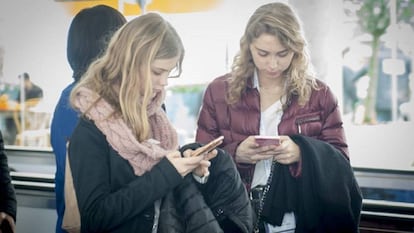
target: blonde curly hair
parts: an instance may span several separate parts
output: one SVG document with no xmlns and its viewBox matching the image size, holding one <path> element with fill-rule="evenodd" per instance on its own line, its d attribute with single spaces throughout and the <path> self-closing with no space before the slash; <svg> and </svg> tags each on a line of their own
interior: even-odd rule
<svg viewBox="0 0 414 233">
<path fill-rule="evenodd" d="M 293 51 L 294 55 L 291 63 L 288 69 L 283 74 L 287 81 L 286 90 L 286 102 L 290 100 L 293 95 L 298 96 L 298 103 L 303 106 L 309 100 L 312 89 L 317 89 L 317 86 L 307 47 L 307 43 L 302 31 L 300 21 L 291 7 L 283 3 L 278 2 L 263 5 L 256 10 L 250 18 L 245 29 L 245 32 L 240 41 L 240 52 L 235 56 L 232 67 L 231 76 L 229 80 L 229 91 L 227 97 L 227 103 L 232 104 L 237 102 L 246 88 L 248 79 L 252 77 L 255 71 L 255 67 L 249 45 L 257 38 L 264 33 L 276 36 L 287 49 Z"/>
</svg>

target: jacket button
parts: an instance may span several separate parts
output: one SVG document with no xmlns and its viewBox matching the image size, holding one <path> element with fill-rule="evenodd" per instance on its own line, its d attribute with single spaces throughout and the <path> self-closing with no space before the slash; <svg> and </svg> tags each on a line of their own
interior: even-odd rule
<svg viewBox="0 0 414 233">
<path fill-rule="evenodd" d="M 225 212 L 220 208 L 216 210 L 216 212 L 215 216 L 217 217 L 223 214 Z"/>
</svg>

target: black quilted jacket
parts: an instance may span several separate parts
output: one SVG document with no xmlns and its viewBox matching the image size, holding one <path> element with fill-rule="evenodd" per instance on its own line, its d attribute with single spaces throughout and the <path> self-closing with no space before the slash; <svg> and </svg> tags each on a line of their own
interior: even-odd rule
<svg viewBox="0 0 414 233">
<path fill-rule="evenodd" d="M 253 216 L 246 190 L 242 182 L 235 166 L 230 156 L 223 150 L 219 148 L 217 157 L 211 160 L 210 175 L 207 184 L 200 184 L 192 179 L 191 175 L 186 177 L 184 182 L 163 200 L 163 204 L 161 211 L 159 230 L 160 233 L 181 233 L 185 232 L 192 233 L 216 233 L 220 232 L 231 233 L 248 233 L 252 232 Z M 188 148 L 196 149 L 200 144 L 194 143 L 181 148 L 183 152 Z"/>
<path fill-rule="evenodd" d="M 140 176 L 136 176 L 128 162 L 124 159 L 110 146 L 105 137 L 92 121 L 81 118 L 77 127 L 73 133 L 69 147 L 69 157 L 81 218 L 81 232 L 95 232 L 128 233 L 132 232 L 151 233 L 154 220 L 154 201 L 162 200 L 162 206 L 158 232 L 196 233 L 203 232 L 250 233 L 252 228 L 252 212 L 246 191 L 231 157 L 222 150 L 211 162 L 209 179 L 206 184 L 198 184 L 190 174 L 184 180 L 170 162 L 165 157 L 149 171 Z M 196 143 L 191 146 L 200 146 Z"/>
</svg>

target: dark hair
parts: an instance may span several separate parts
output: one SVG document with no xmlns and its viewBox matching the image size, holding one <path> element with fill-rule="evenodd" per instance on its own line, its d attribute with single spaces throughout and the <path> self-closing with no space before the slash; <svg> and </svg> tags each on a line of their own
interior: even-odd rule
<svg viewBox="0 0 414 233">
<path fill-rule="evenodd" d="M 90 64 L 93 61 L 105 50 L 110 39 L 114 32 L 123 25 L 126 21 L 125 17 L 120 12 L 113 8 L 105 5 L 97 5 L 97 6 L 86 8 L 76 14 L 72 21 L 68 32 L 67 45 L 67 59 L 73 71 L 73 77 L 77 83 Z"/>
<path fill-rule="evenodd" d="M 26 80 L 30 80 L 30 77 L 28 73 L 26 72 L 25 71 L 22 75 L 25 81 Z"/>
</svg>

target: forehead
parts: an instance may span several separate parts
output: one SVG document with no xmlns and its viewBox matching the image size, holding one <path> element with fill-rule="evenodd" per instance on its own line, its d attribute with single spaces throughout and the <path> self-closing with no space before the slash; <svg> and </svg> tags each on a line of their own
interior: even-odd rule
<svg viewBox="0 0 414 233">
<path fill-rule="evenodd" d="M 264 33 L 258 37 L 253 40 L 251 44 L 252 45 L 256 48 L 267 51 L 272 52 L 278 52 L 286 49 L 286 47 L 282 45 L 282 44 L 277 36 L 272 35 Z"/>
</svg>

